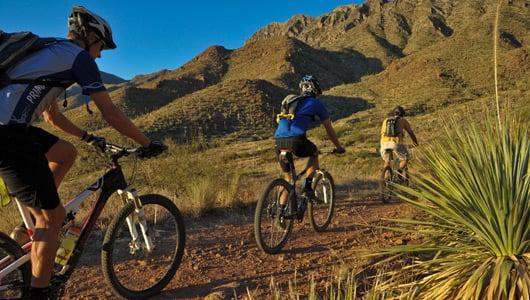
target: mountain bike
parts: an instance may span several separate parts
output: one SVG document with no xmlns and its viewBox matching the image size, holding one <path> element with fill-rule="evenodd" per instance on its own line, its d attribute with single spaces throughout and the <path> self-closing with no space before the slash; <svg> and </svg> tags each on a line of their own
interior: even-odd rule
<svg viewBox="0 0 530 300">
<path fill-rule="evenodd" d="M 399 159 L 394 159 L 394 154 L 392 149 L 385 149 L 385 155 L 388 155 L 391 164 L 383 169 L 381 175 L 380 187 L 381 201 L 384 203 L 389 203 L 392 197 L 395 193 L 395 184 L 409 186 L 409 181 L 408 166 L 401 170 L 401 172 L 397 171 L 394 171 L 394 169 L 400 169 L 397 167 L 393 168 L 392 166 L 399 166 Z"/>
<path fill-rule="evenodd" d="M 71 255 L 63 265 L 56 263 L 50 286 L 54 297 L 59 298 L 64 291 L 64 287 L 78 263 L 89 238 L 90 233 L 94 230 L 97 220 L 110 197 L 115 194 L 122 200 L 123 206 L 114 217 L 107 229 L 101 249 L 101 264 L 105 280 L 119 296 L 131 299 L 143 299 L 159 293 L 173 278 L 181 262 L 185 244 L 185 229 L 183 219 L 178 209 L 171 200 L 161 195 L 151 194 L 138 196 L 137 190 L 127 184 L 118 159 L 135 154 L 139 148 L 133 149 L 107 144 L 105 151 L 112 167 L 106 173 L 65 205 L 66 216 L 60 241 L 75 224 L 82 224 L 78 230 L 79 234 Z M 21 247 L 5 233 L 0 233 L 0 299 L 19 299 L 27 297 L 31 276 L 30 260 L 32 240 Z M 79 220 L 76 216 L 84 200 L 98 190 L 99 194 L 86 220 Z M 34 231 L 34 223 L 27 207 L 14 198 L 30 237 Z M 146 277 L 148 273 L 155 277 Z"/>
<path fill-rule="evenodd" d="M 312 186 L 316 197 L 309 199 L 298 192 L 302 187 L 297 187 L 296 182 L 304 175 L 308 167 L 298 174 L 296 174 L 293 160 L 292 149 L 280 149 L 280 158 L 290 165 L 291 175 L 291 183 L 281 178 L 275 179 L 267 186 L 257 204 L 255 212 L 254 223 L 254 229 L 255 237 L 258 247 L 267 254 L 275 254 L 279 252 L 286 243 L 292 230 L 294 220 L 302 222 L 307 207 L 309 219 L 312 228 L 317 232 L 322 232 L 327 228 L 332 219 L 335 203 L 335 186 L 332 176 L 326 171 L 322 169 L 316 171 L 313 179 Z M 281 210 L 280 203 L 280 199 L 286 199 L 288 204 Z"/>
</svg>

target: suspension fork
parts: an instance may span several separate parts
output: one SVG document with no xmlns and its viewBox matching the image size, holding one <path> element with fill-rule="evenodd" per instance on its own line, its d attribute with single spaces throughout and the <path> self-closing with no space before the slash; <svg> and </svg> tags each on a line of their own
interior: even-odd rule
<svg viewBox="0 0 530 300">
<path fill-rule="evenodd" d="M 154 249 L 154 245 L 151 238 L 149 234 L 147 223 L 145 216 L 145 212 L 142 204 L 136 190 L 128 187 L 124 190 L 120 189 L 117 191 L 125 205 L 126 204 L 132 202 L 134 205 L 134 212 L 137 217 L 138 223 L 140 230 L 145 242 L 146 247 L 148 252 L 152 252 Z M 137 248 L 137 242 L 139 238 L 139 234 L 133 217 L 130 214 L 126 219 L 127 224 L 132 238 L 133 243 Z"/>
<path fill-rule="evenodd" d="M 321 180 L 323 184 L 322 183 L 323 202 L 326 204 L 330 203 L 329 202 L 327 190 L 327 185 L 328 179 L 325 175 L 325 170 L 323 169 L 318 169 L 314 172 L 316 176 L 314 176 L 312 186 L 316 194 L 316 184 L 320 178 L 320 180 Z"/>
</svg>

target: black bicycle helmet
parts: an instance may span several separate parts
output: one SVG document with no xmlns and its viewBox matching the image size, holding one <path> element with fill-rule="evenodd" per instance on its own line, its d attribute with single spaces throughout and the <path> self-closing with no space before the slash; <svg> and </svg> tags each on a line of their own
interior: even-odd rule
<svg viewBox="0 0 530 300">
<path fill-rule="evenodd" d="M 316 95 L 321 95 L 322 93 L 318 80 L 312 75 L 307 75 L 303 76 L 299 84 L 302 93 L 310 92 Z"/>
<path fill-rule="evenodd" d="M 401 106 L 397 106 L 392 109 L 391 114 L 394 116 L 402 117 L 405 116 L 405 109 Z"/>
<path fill-rule="evenodd" d="M 102 18 L 96 14 L 90 11 L 82 6 L 74 6 L 71 14 L 68 18 L 68 29 L 80 35 L 82 39 L 87 40 L 88 33 L 92 31 L 97 33 L 104 43 L 103 49 L 114 49 L 117 47 L 113 40 L 112 35 L 112 31 L 110 25 Z"/>
</svg>

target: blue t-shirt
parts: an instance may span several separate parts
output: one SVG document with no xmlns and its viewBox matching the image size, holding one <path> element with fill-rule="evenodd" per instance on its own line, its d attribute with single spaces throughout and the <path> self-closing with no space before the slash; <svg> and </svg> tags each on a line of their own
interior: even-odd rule
<svg viewBox="0 0 530 300">
<path fill-rule="evenodd" d="M 98 67 L 89 53 L 72 42 L 64 40 L 52 44 L 28 56 L 7 71 L 7 75 L 12 79 L 45 79 L 76 82 L 82 87 L 83 94 L 88 95 L 95 92 L 105 90 Z M 37 84 L 10 84 L 0 90 L 0 125 L 15 124 L 32 124 L 65 89 L 61 87 L 54 87 Z"/>
<path fill-rule="evenodd" d="M 304 136 L 310 125 L 315 121 L 315 117 L 319 117 L 320 121 L 324 121 L 329 118 L 329 114 L 324 105 L 317 99 L 313 97 L 309 97 L 299 101 L 295 111 L 295 118 L 292 120 L 284 119 L 280 120 L 274 136 L 276 138 L 287 138 L 291 137 Z"/>
</svg>

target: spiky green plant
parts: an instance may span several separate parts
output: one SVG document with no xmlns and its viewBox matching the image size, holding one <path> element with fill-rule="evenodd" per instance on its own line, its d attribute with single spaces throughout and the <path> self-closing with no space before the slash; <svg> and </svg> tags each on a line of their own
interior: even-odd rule
<svg viewBox="0 0 530 300">
<path fill-rule="evenodd" d="M 2 207 L 8 204 L 10 201 L 11 200 L 6 187 L 2 179 L 0 177 L 0 207 Z"/>
<path fill-rule="evenodd" d="M 395 291 L 397 296 L 403 291 L 408 298 L 420 299 L 530 299 L 530 145 L 528 121 L 505 122 L 501 129 L 495 126 L 480 128 L 476 125 L 458 126 L 448 131 L 448 139 L 439 142 L 425 152 L 425 165 L 430 174 L 421 174 L 414 179 L 417 189 L 403 188 L 400 198 L 432 216 L 430 220 L 398 220 L 400 230 L 418 233 L 424 237 L 424 242 L 417 245 L 407 245 L 386 249 L 382 253 L 389 255 L 407 255 L 414 258 L 412 262 L 402 269 L 389 274 L 388 284 L 381 284 L 380 288 Z M 396 280 L 404 284 L 395 285 Z"/>
</svg>

